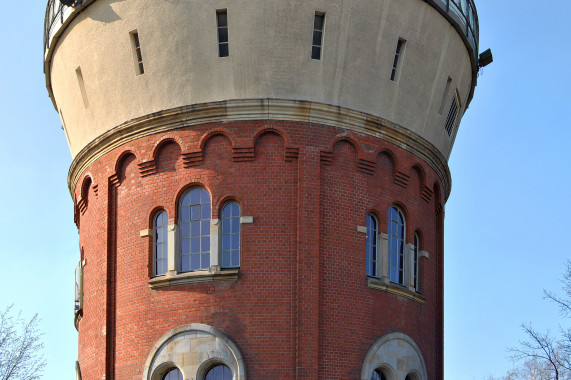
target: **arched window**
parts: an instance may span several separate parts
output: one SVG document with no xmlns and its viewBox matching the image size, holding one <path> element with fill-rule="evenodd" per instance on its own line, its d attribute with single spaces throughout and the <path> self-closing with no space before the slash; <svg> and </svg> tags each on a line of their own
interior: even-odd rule
<svg viewBox="0 0 571 380">
<path fill-rule="evenodd" d="M 387 380 L 386 376 L 383 373 L 380 369 L 376 369 L 373 373 L 371 377 L 371 380 Z"/>
<path fill-rule="evenodd" d="M 210 265 L 210 226 L 211 212 L 210 195 L 204 188 L 198 187 L 192 189 L 185 193 L 180 202 L 179 212 L 180 244 L 180 271 L 183 272 L 208 269 Z"/>
<path fill-rule="evenodd" d="M 369 276 L 377 276 L 377 238 L 378 224 L 376 218 L 372 214 L 368 214 L 366 218 L 367 235 L 366 236 L 366 274 Z"/>
<path fill-rule="evenodd" d="M 226 203 L 222 209 L 222 234 L 221 267 L 224 268 L 234 268 L 240 266 L 240 205 L 236 202 L 233 201 Z"/>
<path fill-rule="evenodd" d="M 220 364 L 210 368 L 205 377 L 205 380 L 232 380 L 232 373 L 230 369 L 230 368 L 225 365 L 221 364 Z"/>
<path fill-rule="evenodd" d="M 182 374 L 180 370 L 177 368 L 173 368 L 166 372 L 161 379 L 162 380 L 183 380 Z"/>
<path fill-rule="evenodd" d="M 388 255 L 389 277 L 390 281 L 404 286 L 404 268 L 405 222 L 401 212 L 396 207 L 391 207 L 389 210 L 388 225 Z"/>
<path fill-rule="evenodd" d="M 157 213 L 154 219 L 154 223 L 153 227 L 154 233 L 154 275 L 157 276 L 164 275 L 168 269 L 168 237 L 167 233 L 168 219 L 168 213 L 164 210 Z"/>
<path fill-rule="evenodd" d="M 419 291 L 420 288 L 419 283 L 419 270 L 420 248 L 420 238 L 417 232 L 414 234 L 413 255 L 413 274 L 412 278 L 413 282 L 413 286 L 416 291 Z"/>
</svg>

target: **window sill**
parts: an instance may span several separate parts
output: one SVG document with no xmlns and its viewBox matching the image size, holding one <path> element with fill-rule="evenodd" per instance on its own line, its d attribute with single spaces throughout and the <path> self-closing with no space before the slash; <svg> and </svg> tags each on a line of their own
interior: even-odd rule
<svg viewBox="0 0 571 380">
<path fill-rule="evenodd" d="M 178 274 L 175 272 L 169 272 L 165 275 L 152 278 L 148 282 L 150 289 L 156 289 L 169 286 L 174 286 L 184 284 L 206 282 L 224 280 L 233 280 L 239 278 L 239 269 L 226 269 L 222 270 L 212 267 L 208 270 L 188 272 Z"/>
<path fill-rule="evenodd" d="M 378 278 L 368 277 L 367 286 L 370 288 L 379 290 L 394 294 L 417 302 L 424 305 L 426 301 L 425 297 L 416 292 L 410 290 L 400 285 L 392 283 L 387 283 L 382 280 Z"/>
</svg>

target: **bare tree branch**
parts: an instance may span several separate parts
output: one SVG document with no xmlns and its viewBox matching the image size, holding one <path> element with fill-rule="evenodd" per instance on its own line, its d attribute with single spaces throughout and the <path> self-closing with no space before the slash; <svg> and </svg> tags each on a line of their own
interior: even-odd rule
<svg viewBox="0 0 571 380">
<path fill-rule="evenodd" d="M 9 306 L 4 311 L 0 313 L 0 380 L 35 380 L 40 379 L 44 368 L 46 364 L 42 353 L 43 345 L 41 338 L 42 334 L 37 325 L 39 321 L 37 314 L 27 323 L 23 320 L 20 313 L 16 316 L 13 315 L 12 310 L 13 306 Z"/>
</svg>

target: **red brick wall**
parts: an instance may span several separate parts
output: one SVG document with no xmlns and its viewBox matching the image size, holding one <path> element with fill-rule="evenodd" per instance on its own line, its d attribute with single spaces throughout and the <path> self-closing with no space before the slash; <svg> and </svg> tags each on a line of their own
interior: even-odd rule
<svg viewBox="0 0 571 380">
<path fill-rule="evenodd" d="M 180 325 L 195 323 L 211 324 L 228 335 L 243 352 L 249 379 L 359 379 L 363 359 L 374 341 L 388 332 L 402 332 L 413 338 L 423 352 L 429 379 L 441 379 L 442 354 L 441 257 L 435 210 L 442 201 L 432 191 L 441 184 L 432 168 L 405 150 L 378 139 L 330 127 L 306 123 L 255 121 L 199 126 L 141 138 L 104 155 L 86 170 L 93 182 L 88 193 L 87 207 L 77 213 L 81 243 L 87 263 L 84 269 L 84 314 L 79 326 L 79 360 L 84 379 L 99 379 L 107 372 L 107 379 L 140 379 L 151 346 L 165 333 Z M 232 197 L 240 203 L 242 215 L 254 217 L 254 224 L 242 224 L 240 279 L 183 285 L 151 290 L 147 284 L 152 270 L 152 237 L 139 237 L 139 231 L 152 227 L 152 213 L 159 208 L 167 210 L 170 222 L 175 224 L 178 198 L 191 185 L 202 185 L 212 193 L 212 217 L 216 218 L 224 200 Z M 365 235 L 356 231 L 370 211 L 379 216 L 380 232 L 386 232 L 388 207 L 397 202 L 406 216 L 408 244 L 417 230 L 422 235 L 422 249 L 430 252 L 430 259 L 422 259 L 421 285 L 425 304 L 367 287 L 365 268 Z M 81 196 L 82 179 L 75 188 L 76 200 Z"/>
</svg>

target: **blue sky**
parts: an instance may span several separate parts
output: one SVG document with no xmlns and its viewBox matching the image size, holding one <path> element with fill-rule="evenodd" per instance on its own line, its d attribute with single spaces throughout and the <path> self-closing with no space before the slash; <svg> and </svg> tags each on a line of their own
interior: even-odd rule
<svg viewBox="0 0 571 380">
<path fill-rule="evenodd" d="M 453 179 L 452 193 L 446 206 L 445 297 L 445 375 L 448 380 L 479 379 L 503 374 L 513 365 L 506 355 L 506 347 L 515 345 L 523 338 L 519 324 L 532 321 L 535 327 L 556 330 L 560 319 L 557 309 L 542 298 L 543 289 L 559 290 L 561 273 L 571 252 L 564 244 L 571 213 L 570 189 L 571 127 L 569 84 L 571 55 L 569 47 L 571 2 L 562 0 L 545 1 L 477 0 L 480 22 L 480 50 L 493 49 L 495 62 L 484 69 L 477 86 L 474 99 L 463 119 L 449 163 Z M 0 199 L 3 216 L 0 220 L 3 287 L 0 293 L 0 308 L 13 303 L 29 318 L 36 312 L 40 314 L 48 364 L 44 379 L 73 378 L 77 349 L 77 336 L 73 323 L 73 272 L 78 259 L 78 235 L 73 220 L 73 205 L 67 189 L 67 174 L 71 158 L 59 120 L 45 89 L 42 61 L 43 20 L 46 2 L 13 3 L 2 0 L 0 83 L 0 127 L 2 131 L 0 142 Z"/>
</svg>

